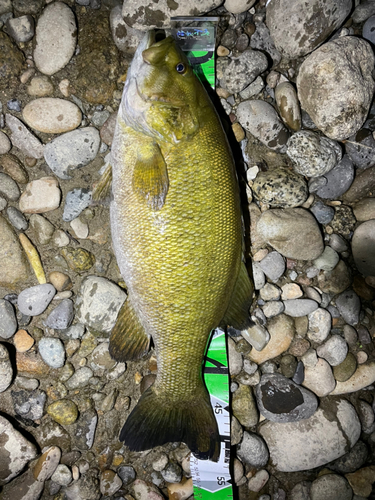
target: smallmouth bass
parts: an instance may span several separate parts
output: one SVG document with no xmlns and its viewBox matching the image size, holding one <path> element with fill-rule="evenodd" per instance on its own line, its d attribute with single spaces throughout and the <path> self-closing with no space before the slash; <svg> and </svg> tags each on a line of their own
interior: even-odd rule
<svg viewBox="0 0 375 500">
<path fill-rule="evenodd" d="M 120 311 L 110 339 L 110 353 L 117 361 L 136 360 L 148 351 L 151 336 L 156 350 L 158 369 L 155 383 L 145 391 L 124 424 L 120 437 L 131 450 L 140 451 L 170 442 L 184 441 L 199 458 L 217 458 L 219 447 L 218 428 L 202 378 L 202 363 L 210 332 L 219 325 L 230 325 L 241 330 L 248 325 L 248 315 L 253 289 L 242 259 L 242 229 L 238 182 L 230 149 L 217 114 L 204 88 L 191 69 L 185 56 L 171 37 L 160 37 L 159 33 L 150 30 L 139 45 L 129 69 L 120 106 L 112 147 L 112 174 L 109 168 L 96 188 L 96 198 L 112 183 L 113 197 L 110 208 L 112 238 L 117 261 L 128 290 L 128 297 Z"/>
</svg>

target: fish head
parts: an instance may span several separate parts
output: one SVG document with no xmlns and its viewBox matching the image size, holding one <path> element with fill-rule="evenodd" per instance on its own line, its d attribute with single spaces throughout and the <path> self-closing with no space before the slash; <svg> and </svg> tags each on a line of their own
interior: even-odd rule
<svg viewBox="0 0 375 500">
<path fill-rule="evenodd" d="M 177 143 L 184 139 L 190 139 L 197 131 L 199 127 L 199 112 L 201 105 L 202 96 L 205 92 L 201 84 L 195 75 L 185 55 L 172 37 L 165 37 L 160 32 L 151 30 L 147 33 L 138 47 L 130 67 L 125 85 L 120 111 L 125 122 L 133 128 L 157 139 L 173 143 Z"/>
</svg>

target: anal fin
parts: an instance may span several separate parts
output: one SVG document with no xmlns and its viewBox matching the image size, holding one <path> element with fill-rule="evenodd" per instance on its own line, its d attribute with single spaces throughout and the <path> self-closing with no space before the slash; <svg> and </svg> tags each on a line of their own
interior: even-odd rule
<svg viewBox="0 0 375 500">
<path fill-rule="evenodd" d="M 112 330 L 109 345 L 109 350 L 111 357 L 120 362 L 134 360 L 141 358 L 149 349 L 150 341 L 150 337 L 145 331 L 136 314 L 129 298 L 124 303 L 119 312 L 116 323 Z"/>
<path fill-rule="evenodd" d="M 251 324 L 249 309 L 251 305 L 254 288 L 244 263 L 242 261 L 239 273 L 232 296 L 231 300 L 222 322 L 225 326 L 229 325 L 237 330 L 242 330 Z"/>
<path fill-rule="evenodd" d="M 146 202 L 148 206 L 154 210 L 158 210 L 163 207 L 168 190 L 169 184 L 167 168 L 163 155 L 157 143 L 153 141 L 152 143 L 142 144 L 138 147 L 136 161 L 133 174 L 133 188 Z"/>
</svg>

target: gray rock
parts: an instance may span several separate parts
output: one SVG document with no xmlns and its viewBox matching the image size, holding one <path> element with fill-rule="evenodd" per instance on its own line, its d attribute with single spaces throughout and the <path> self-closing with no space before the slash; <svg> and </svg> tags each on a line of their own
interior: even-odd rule
<svg viewBox="0 0 375 500">
<path fill-rule="evenodd" d="M 193 0 L 187 4 L 183 2 L 172 4 L 166 0 L 158 1 L 157 10 L 153 9 L 154 5 L 150 2 L 146 7 L 137 0 L 130 0 L 123 4 L 122 16 L 128 26 L 144 31 L 154 28 L 170 28 L 170 17 L 177 16 L 201 16 L 220 6 L 222 2 L 221 0 Z"/>
<path fill-rule="evenodd" d="M 182 472 L 181 468 L 178 464 L 173 462 L 169 462 L 167 466 L 161 472 L 161 474 L 163 478 L 166 482 L 173 483 L 178 483 L 181 481 L 182 477 Z"/>
<path fill-rule="evenodd" d="M 28 419 L 33 420 L 38 420 L 42 418 L 44 413 L 44 407 L 46 400 L 47 396 L 45 392 L 38 389 L 31 391 L 19 390 L 21 391 L 12 391 L 11 393 L 15 412 L 22 417 Z"/>
<path fill-rule="evenodd" d="M 316 177 L 324 174 L 333 169 L 342 158 L 341 148 L 335 141 L 319 135 L 314 132 L 302 130 L 292 135 L 288 141 L 286 152 L 291 159 L 297 172 L 308 177 Z"/>
<path fill-rule="evenodd" d="M 278 252 L 274 251 L 267 254 L 259 263 L 260 267 L 269 279 L 276 281 L 282 276 L 285 270 L 285 262 L 282 256 Z"/>
<path fill-rule="evenodd" d="M 4 339 L 8 339 L 12 337 L 17 330 L 17 321 L 14 309 L 12 305 L 8 300 L 0 299 L 0 337 Z"/>
<path fill-rule="evenodd" d="M 319 200 L 313 204 L 310 208 L 310 210 L 314 215 L 317 220 L 320 224 L 329 224 L 332 220 L 335 214 L 335 210 L 331 207 L 326 205 L 322 202 Z"/>
<path fill-rule="evenodd" d="M 241 92 L 247 87 L 262 73 L 267 69 L 268 65 L 267 57 L 262 52 L 249 49 L 243 52 L 238 56 L 227 59 L 226 63 L 222 66 L 222 74 L 218 73 L 221 87 L 227 89 L 229 92 L 234 93 Z"/>
<path fill-rule="evenodd" d="M 310 496 L 311 500 L 334 500 L 338 499 L 343 500 L 352 500 L 353 492 L 348 482 L 344 477 L 334 474 L 326 474 L 314 480 L 312 483 L 310 491 Z"/>
<path fill-rule="evenodd" d="M 284 125 L 273 107 L 267 102 L 260 100 L 248 100 L 240 103 L 237 109 L 237 117 L 240 124 L 249 132 L 266 146 L 272 150 L 282 153 L 286 151 L 286 144 L 289 138 L 289 132 Z"/>
<path fill-rule="evenodd" d="M 0 415 L 0 434 L 2 438 L 0 446 L 0 482 L 3 484 L 7 483 L 12 479 L 19 474 L 28 462 L 37 456 L 37 451 L 35 446 L 31 443 L 19 432 L 15 429 L 7 419 Z"/>
<path fill-rule="evenodd" d="M 126 465 L 124 466 L 120 466 L 117 471 L 117 473 L 121 479 L 125 487 L 135 480 L 136 476 L 136 473 L 134 469 L 131 465 Z"/>
<path fill-rule="evenodd" d="M 14 116 L 10 114 L 6 114 L 6 124 L 12 132 L 11 139 L 13 146 L 17 147 L 27 156 L 38 159 L 43 157 L 44 151 L 44 146 L 27 128 L 19 119 Z"/>
<path fill-rule="evenodd" d="M 331 271 L 335 268 L 339 261 L 339 257 L 338 253 L 329 246 L 326 246 L 323 253 L 316 259 L 312 262 L 317 269 L 327 271 Z"/>
<path fill-rule="evenodd" d="M 297 385 L 291 380 L 279 374 L 267 374 L 262 376 L 261 380 L 256 389 L 255 393 L 259 410 L 262 415 L 269 420 L 275 422 L 292 422 L 308 418 L 314 414 L 318 406 L 318 401 L 316 397 L 313 393 L 306 389 Z"/>
<path fill-rule="evenodd" d="M 38 348 L 40 354 L 45 363 L 52 368 L 60 368 L 64 365 L 65 359 L 65 351 L 64 346 L 60 339 L 51 337 L 44 337 L 39 341 Z"/>
<path fill-rule="evenodd" d="M 324 186 L 317 190 L 316 192 L 319 197 L 326 199 L 336 199 L 343 195 L 350 187 L 354 178 L 354 167 L 352 162 L 348 155 L 344 155 L 341 161 L 331 170 L 325 174 L 323 178 L 327 181 Z"/>
<path fill-rule="evenodd" d="M 324 248 L 323 241 L 318 224 L 311 213 L 301 208 L 289 208 L 285 209 L 273 209 L 265 211 L 260 218 L 257 226 L 257 230 L 264 240 L 272 246 L 285 257 L 298 260 L 309 260 L 317 258 L 323 252 Z"/>
<path fill-rule="evenodd" d="M 95 435 L 98 419 L 97 414 L 95 410 L 90 409 L 82 413 L 79 418 L 76 424 L 74 424 L 74 433 L 76 440 L 76 447 L 81 450 L 88 450 L 92 447 Z"/>
<path fill-rule="evenodd" d="M 359 315 L 361 307 L 361 303 L 359 298 L 357 294 L 352 290 L 347 290 L 339 295 L 336 299 L 336 306 L 345 322 L 352 326 L 357 324 L 359 320 Z"/>
<path fill-rule="evenodd" d="M 352 405 L 345 400 L 327 401 L 320 402 L 320 408 L 309 418 L 295 422 L 281 423 L 266 421 L 259 425 L 259 432 L 265 440 L 269 449 L 272 462 L 278 471 L 289 472 L 307 470 L 326 464 L 343 455 L 347 450 L 348 446 L 353 446 L 358 439 L 361 431 L 358 417 Z"/>
<path fill-rule="evenodd" d="M 0 393 L 4 392 L 10 385 L 12 381 L 13 377 L 13 370 L 8 351 L 6 347 L 2 344 L 0 344 Z M 1 465 L 1 460 L 0 463 Z"/>
<path fill-rule="evenodd" d="M 85 188 L 75 188 L 67 193 L 65 201 L 63 216 L 63 220 L 68 222 L 71 221 L 80 215 L 83 210 L 90 206 L 92 197 L 92 193 L 89 189 Z"/>
<path fill-rule="evenodd" d="M 302 63 L 297 79 L 298 96 L 302 106 L 310 115 L 314 122 L 321 131 L 331 139 L 340 140 L 346 139 L 357 132 L 364 123 L 371 104 L 374 90 L 374 81 L 372 77 L 372 71 L 374 64 L 374 55 L 368 42 L 353 36 L 344 36 L 327 43 L 312 54 Z M 345 82 L 345 86 L 337 83 L 336 76 L 339 72 L 341 76 L 341 82 Z"/>
<path fill-rule="evenodd" d="M 266 12 L 267 18 L 267 25 L 277 48 L 285 57 L 291 59 L 303 56 L 313 51 L 327 39 L 336 29 L 340 27 L 351 10 L 352 4 L 350 0 L 314 0 L 307 2 L 303 0 L 297 0 L 290 2 L 287 0 L 275 0 L 267 4 Z M 306 37 L 307 29 L 309 35 Z"/>
<path fill-rule="evenodd" d="M 374 258 L 375 244 L 375 219 L 372 219 L 363 223 L 359 226 L 358 226 L 354 232 L 351 244 L 354 261 L 360 273 L 366 276 L 375 276 L 375 262 Z"/>
<path fill-rule="evenodd" d="M 31 316 L 36 316 L 41 314 L 47 308 L 49 304 L 52 300 L 56 292 L 55 288 L 50 284 L 41 284 L 28 288 L 24 289 L 18 296 L 18 308 L 23 314 Z"/>
<path fill-rule="evenodd" d="M 308 318 L 309 324 L 309 328 L 307 334 L 308 338 L 313 341 L 319 343 L 323 342 L 327 337 L 330 331 L 332 322 L 331 314 L 327 310 L 322 308 L 319 308 L 309 314 Z"/>
<path fill-rule="evenodd" d="M 24 43 L 30 41 L 33 37 L 35 32 L 34 29 L 34 18 L 30 15 L 26 15 L 20 17 L 9 19 L 6 24 L 9 35 L 18 42 Z"/>
<path fill-rule="evenodd" d="M 284 308 L 284 313 L 292 317 L 302 317 L 307 315 L 315 311 L 318 307 L 318 303 L 313 300 L 309 299 L 292 299 L 283 301 L 285 309 Z"/>
<path fill-rule="evenodd" d="M 292 208 L 302 205 L 306 200 L 308 196 L 308 191 L 307 184 L 303 176 L 289 169 L 280 168 L 271 169 L 265 172 L 259 172 L 252 186 L 252 191 L 255 197 L 260 201 L 273 207 Z"/>
<path fill-rule="evenodd" d="M 7 210 L 7 215 L 12 226 L 21 231 L 26 231 L 28 228 L 28 222 L 24 215 L 16 208 L 14 207 L 8 207 Z"/>
<path fill-rule="evenodd" d="M 241 443 L 237 447 L 237 454 L 240 459 L 245 463 L 257 468 L 263 467 L 267 464 L 269 457 L 269 453 L 266 445 L 264 441 L 261 437 L 256 434 L 247 432 L 245 431 L 243 434 L 243 438 Z"/>
<path fill-rule="evenodd" d="M 45 321 L 45 325 L 49 327 L 55 329 L 60 330 L 68 328 L 71 324 L 73 320 L 74 316 L 74 310 L 73 301 L 69 299 L 63 299 L 59 304 L 48 316 Z"/>
<path fill-rule="evenodd" d="M 105 333 L 109 333 L 112 329 L 115 323 L 119 311 L 126 298 L 126 294 L 122 289 L 105 278 L 94 276 L 89 276 L 83 280 L 75 303 L 77 319 L 82 323 L 95 330 Z"/>
<path fill-rule="evenodd" d="M 332 335 L 325 343 L 321 345 L 317 348 L 317 352 L 318 356 L 325 359 L 332 366 L 336 366 L 343 362 L 347 356 L 348 350 L 348 346 L 344 338 L 338 335 Z"/>
<path fill-rule="evenodd" d="M 8 175 L 4 173 L 0 172 L 0 194 L 4 196 L 9 200 L 12 201 L 16 201 L 19 199 L 20 195 L 20 190 L 16 182 Z"/>
<path fill-rule="evenodd" d="M 85 366 L 78 369 L 66 382 L 66 386 L 71 390 L 79 388 L 84 387 L 88 384 L 90 380 L 93 376 L 93 372 L 90 367 Z"/>
<path fill-rule="evenodd" d="M 271 38 L 269 30 L 264 22 L 256 22 L 256 29 L 254 33 L 251 37 L 250 44 L 252 49 L 256 49 L 268 54 L 273 62 L 273 67 L 277 66 L 281 59 L 281 54 L 276 48 L 273 39 Z"/>
<path fill-rule="evenodd" d="M 350 137 L 345 144 L 345 149 L 348 156 L 350 158 L 357 168 L 364 169 L 368 168 L 374 165 L 375 161 L 375 139 L 373 138 L 372 131 L 365 128 L 361 128 L 358 132 Z"/>
<path fill-rule="evenodd" d="M 55 2 L 47 5 L 39 19 L 36 27 L 36 43 L 34 51 L 34 60 L 37 67 L 40 72 L 46 75 L 53 75 L 67 65 L 74 53 L 77 39 L 77 28 L 74 15 L 71 9 L 65 3 L 59 2 Z"/>
<path fill-rule="evenodd" d="M 362 441 L 357 441 L 357 442 L 350 451 L 328 465 L 328 467 L 338 473 L 345 474 L 354 472 L 362 467 L 365 463 L 367 459 L 368 455 L 368 450 L 366 444 Z"/>
<path fill-rule="evenodd" d="M 48 143 L 45 147 L 44 156 L 47 163 L 55 175 L 62 179 L 70 179 L 72 170 L 85 166 L 92 161 L 96 157 L 100 144 L 100 136 L 98 130 L 93 127 L 85 127 L 68 132 L 57 137 Z"/>
</svg>

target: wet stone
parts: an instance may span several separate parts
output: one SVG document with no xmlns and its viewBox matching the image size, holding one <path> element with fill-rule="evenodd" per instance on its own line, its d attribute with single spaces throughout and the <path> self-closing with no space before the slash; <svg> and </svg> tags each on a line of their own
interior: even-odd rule
<svg viewBox="0 0 375 500">
<path fill-rule="evenodd" d="M 60 368 L 64 365 L 65 357 L 65 351 L 64 346 L 60 339 L 51 337 L 45 337 L 40 340 L 38 346 L 39 352 L 42 358 L 49 367 L 54 368 Z"/>
<path fill-rule="evenodd" d="M 12 398 L 15 412 L 22 417 L 26 419 L 33 420 L 37 420 L 41 419 L 44 413 L 44 407 L 47 397 L 45 392 L 38 389 L 32 391 L 27 391 L 23 390 L 17 391 L 11 391 Z"/>
<path fill-rule="evenodd" d="M 17 321 L 14 308 L 8 300 L 0 299 L 0 337 L 3 339 L 8 339 L 13 336 L 17 329 Z"/>
<path fill-rule="evenodd" d="M 68 328 L 71 324 L 73 320 L 74 314 L 74 310 L 73 301 L 69 299 L 63 299 L 60 303 L 48 316 L 45 321 L 45 325 L 51 328 L 59 330 Z"/>
<path fill-rule="evenodd" d="M 47 308 L 49 304 L 52 300 L 56 292 L 55 288 L 50 284 L 41 284 L 25 289 L 19 294 L 18 299 L 18 308 L 23 314 L 31 316 L 36 316 L 41 314 Z"/>
<path fill-rule="evenodd" d="M 63 217 L 63 221 L 71 221 L 80 215 L 82 211 L 86 209 L 91 203 L 91 191 L 86 188 L 76 188 L 67 193 L 65 201 Z"/>
<path fill-rule="evenodd" d="M 315 395 L 311 392 L 302 387 L 297 386 L 293 381 L 279 374 L 267 374 L 262 376 L 255 393 L 259 410 L 263 416 L 274 422 L 289 422 L 296 421 L 308 418 L 315 413 L 318 405 L 318 401 Z"/>
</svg>

